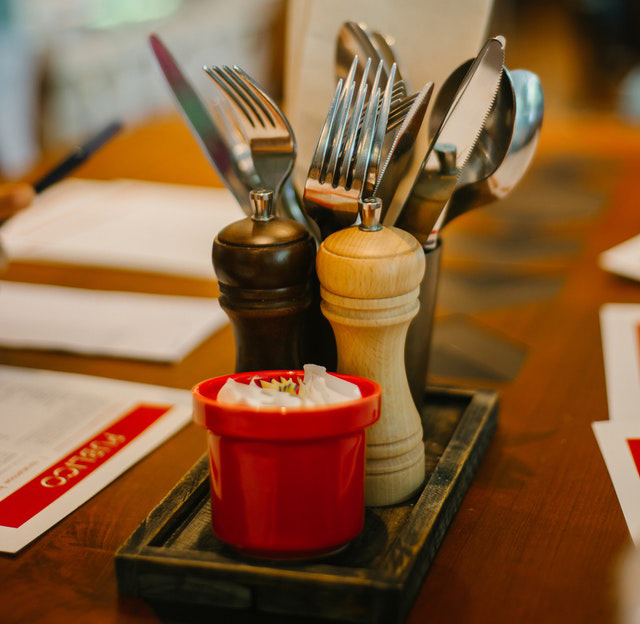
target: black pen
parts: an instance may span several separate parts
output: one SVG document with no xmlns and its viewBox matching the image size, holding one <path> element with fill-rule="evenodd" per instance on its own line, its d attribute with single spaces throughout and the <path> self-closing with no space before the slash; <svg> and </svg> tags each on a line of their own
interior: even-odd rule
<svg viewBox="0 0 640 624">
<path fill-rule="evenodd" d="M 99 132 L 83 144 L 77 147 L 32 185 L 36 193 L 40 193 L 52 185 L 63 179 L 82 164 L 110 139 L 121 130 L 123 124 L 119 121 L 113 121 Z"/>
</svg>

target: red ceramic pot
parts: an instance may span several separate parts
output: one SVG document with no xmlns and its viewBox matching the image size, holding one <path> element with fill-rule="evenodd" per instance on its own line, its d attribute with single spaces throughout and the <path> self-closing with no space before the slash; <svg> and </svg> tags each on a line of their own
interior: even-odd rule
<svg viewBox="0 0 640 624">
<path fill-rule="evenodd" d="M 217 402 L 217 393 L 229 377 L 246 384 L 254 377 L 269 380 L 282 377 L 303 378 L 303 371 L 265 371 L 234 374 L 206 380 L 193 387 L 194 421 L 207 429 L 210 466 L 213 529 L 221 540 L 249 555 L 273 558 L 299 558 L 323 555 L 338 550 L 361 532 L 364 519 L 365 428 L 378 420 L 380 412 L 380 386 L 371 380 L 349 375 L 335 375 L 359 386 L 362 398 L 329 405 L 310 407 L 252 407 Z"/>
</svg>

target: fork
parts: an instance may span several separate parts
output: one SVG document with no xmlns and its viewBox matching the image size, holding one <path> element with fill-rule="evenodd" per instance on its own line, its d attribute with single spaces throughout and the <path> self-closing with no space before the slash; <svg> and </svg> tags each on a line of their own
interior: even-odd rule
<svg viewBox="0 0 640 624">
<path fill-rule="evenodd" d="M 297 150 L 295 135 L 288 120 L 278 105 L 257 82 L 239 67 L 219 66 L 205 66 L 204 70 L 217 84 L 234 114 L 226 117 L 238 127 L 249 146 L 254 168 L 261 186 L 274 192 L 274 204 L 281 198 L 281 204 L 286 216 L 306 225 L 313 235 L 318 238 L 317 226 L 303 211 L 290 178 L 295 161 Z"/>
<path fill-rule="evenodd" d="M 319 226 L 322 238 L 339 229 L 352 225 L 358 218 L 358 201 L 373 192 L 379 169 L 381 150 L 385 135 L 388 115 L 392 96 L 395 71 L 393 67 L 382 94 L 380 86 L 381 63 L 378 64 L 376 75 L 372 84 L 371 95 L 367 100 L 367 78 L 370 67 L 370 61 L 365 66 L 364 73 L 356 92 L 355 76 L 358 60 L 355 56 L 345 81 L 339 80 L 321 130 L 311 162 L 305 186 L 303 201 L 308 212 Z M 364 110 L 364 122 L 361 127 L 359 121 Z M 355 93 L 355 103 L 350 106 Z"/>
</svg>

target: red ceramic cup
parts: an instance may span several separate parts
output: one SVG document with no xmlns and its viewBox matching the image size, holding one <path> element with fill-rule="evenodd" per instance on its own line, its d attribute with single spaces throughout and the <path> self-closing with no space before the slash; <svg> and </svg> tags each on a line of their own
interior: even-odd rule
<svg viewBox="0 0 640 624">
<path fill-rule="evenodd" d="M 253 378 L 269 380 L 282 377 L 303 379 L 303 371 L 264 371 L 252 373 L 240 373 L 206 380 L 193 387 L 194 421 L 207 429 L 210 466 L 213 529 L 219 538 L 245 554 L 270 558 L 306 558 L 330 553 L 344 546 L 361 532 L 364 519 L 365 428 L 378 420 L 380 412 L 380 386 L 371 380 L 348 375 L 335 375 L 359 386 L 362 398 L 329 405 L 310 407 L 254 407 L 217 402 L 217 394 L 228 378 L 247 383 Z"/>
</svg>

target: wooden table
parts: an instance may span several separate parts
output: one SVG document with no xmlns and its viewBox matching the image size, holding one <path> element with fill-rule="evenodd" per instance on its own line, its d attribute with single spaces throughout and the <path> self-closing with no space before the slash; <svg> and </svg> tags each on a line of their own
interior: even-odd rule
<svg viewBox="0 0 640 624">
<path fill-rule="evenodd" d="M 498 429 L 416 600 L 408 622 L 615 622 L 615 571 L 619 556 L 632 543 L 590 424 L 608 418 L 598 311 L 604 302 L 640 302 L 640 285 L 604 272 L 597 267 L 598 253 L 640 232 L 640 189 L 637 172 L 640 166 L 640 134 L 610 118 L 592 117 L 546 121 L 534 170 L 554 163 L 559 153 L 571 158 L 606 159 L 608 174 L 592 176 L 584 183 L 605 193 L 602 211 L 573 230 L 581 246 L 570 258 L 537 269 L 561 276 L 561 286 L 551 296 L 515 305 L 481 309 L 470 314 L 474 321 L 527 350 L 523 364 L 512 380 L 488 383 L 502 395 Z M 202 431 L 190 425 L 17 555 L 0 555 L 0 621 L 8 623 L 85 621 L 94 623 L 178 621 L 178 614 L 158 614 L 141 600 L 118 596 L 112 555 L 141 521 L 206 450 Z M 160 119 L 118 137 L 77 173 L 88 178 L 126 177 L 204 185 L 217 184 L 217 180 L 180 119 Z M 203 378 L 233 370 L 232 333 L 227 326 L 175 366 L 4 349 L 0 350 L 0 363 L 78 372 L 186 388 Z M 215 285 L 206 281 L 167 279 L 120 272 L 53 266 L 13 265 L 7 279 L 208 296 L 215 294 Z M 483 215 L 468 214 L 446 234 L 452 241 L 483 222 Z M 443 271 L 459 266 L 457 257 L 445 257 Z M 222 615 L 210 621 L 231 621 Z"/>
</svg>

